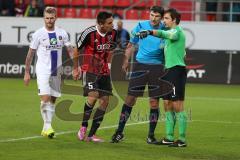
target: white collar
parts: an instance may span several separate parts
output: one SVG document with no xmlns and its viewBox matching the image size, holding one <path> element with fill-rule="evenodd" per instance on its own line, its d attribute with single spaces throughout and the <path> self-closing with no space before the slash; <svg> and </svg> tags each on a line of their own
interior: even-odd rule
<svg viewBox="0 0 240 160">
<path fill-rule="evenodd" d="M 106 33 L 105 34 L 100 32 L 96 24 L 96 29 L 99 35 L 102 35 L 100 36 L 105 37 Z"/>
<path fill-rule="evenodd" d="M 48 29 L 44 26 L 45 31 L 48 31 L 46 32 L 51 33 L 55 32 L 55 31 L 57 27 L 55 25 L 54 30 L 51 31 L 47 30 Z"/>
</svg>

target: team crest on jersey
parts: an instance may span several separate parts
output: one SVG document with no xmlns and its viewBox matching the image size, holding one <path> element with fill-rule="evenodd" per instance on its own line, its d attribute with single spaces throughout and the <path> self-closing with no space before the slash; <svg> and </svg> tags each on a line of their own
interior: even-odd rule
<svg viewBox="0 0 240 160">
<path fill-rule="evenodd" d="M 98 39 L 94 39 L 96 40 L 93 42 L 98 43 Z"/>
<path fill-rule="evenodd" d="M 50 41 L 50 45 L 56 45 L 57 43 L 57 39 L 55 38 L 51 38 Z"/>
<path fill-rule="evenodd" d="M 59 36 L 59 40 L 62 40 L 63 39 L 62 36 Z"/>
</svg>

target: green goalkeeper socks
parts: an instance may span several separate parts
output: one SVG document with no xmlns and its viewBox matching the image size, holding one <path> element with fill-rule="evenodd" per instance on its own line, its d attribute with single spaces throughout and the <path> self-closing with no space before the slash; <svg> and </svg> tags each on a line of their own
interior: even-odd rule
<svg viewBox="0 0 240 160">
<path fill-rule="evenodd" d="M 177 121 L 178 119 L 179 129 L 179 140 L 180 140 L 184 142 L 185 142 L 186 133 L 187 121 L 187 117 L 185 112 L 183 111 L 181 112 L 176 113 Z"/>
<path fill-rule="evenodd" d="M 165 122 L 166 128 L 165 126 L 166 130 L 166 136 L 167 134 L 166 138 L 171 141 L 175 140 L 174 139 L 174 133 L 175 121 L 175 117 L 174 112 L 168 112 L 170 111 L 166 112 L 165 111 L 166 116 L 166 120 Z"/>
</svg>

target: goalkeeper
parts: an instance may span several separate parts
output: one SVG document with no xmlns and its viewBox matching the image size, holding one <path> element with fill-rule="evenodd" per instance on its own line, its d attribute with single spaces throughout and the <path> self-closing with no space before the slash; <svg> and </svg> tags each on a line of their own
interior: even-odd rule
<svg viewBox="0 0 240 160">
<path fill-rule="evenodd" d="M 163 30 L 148 30 L 142 31 L 137 34 L 140 38 L 144 38 L 150 35 L 165 39 L 165 46 L 164 50 L 165 58 L 165 67 L 168 71 L 164 78 L 164 79 L 173 84 L 173 92 L 163 97 L 164 101 L 164 106 L 166 114 L 166 138 L 161 139 L 161 144 L 165 145 L 169 145 L 169 147 L 186 147 L 186 133 L 187 119 L 186 114 L 184 111 L 184 97 L 185 93 L 186 73 L 186 65 L 184 61 L 186 52 L 185 51 L 185 35 L 182 28 L 179 26 L 181 15 L 174 9 L 169 9 L 165 11 L 163 19 L 166 27 L 169 29 L 165 31 Z M 176 120 L 178 121 L 179 125 L 179 136 L 178 140 L 174 141 L 174 128 Z"/>
</svg>

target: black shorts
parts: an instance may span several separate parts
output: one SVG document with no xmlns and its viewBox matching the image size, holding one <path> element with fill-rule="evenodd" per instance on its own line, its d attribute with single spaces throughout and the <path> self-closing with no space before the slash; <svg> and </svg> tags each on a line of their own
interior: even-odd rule
<svg viewBox="0 0 240 160">
<path fill-rule="evenodd" d="M 112 88 L 110 75 L 98 75 L 88 72 L 84 72 L 83 75 L 83 79 L 82 77 L 84 90 L 83 96 L 88 96 L 88 93 L 92 91 L 98 91 L 99 95 L 99 97 L 105 96 L 109 96 L 112 95 Z"/>
<path fill-rule="evenodd" d="M 160 64 L 156 64 L 152 65 L 148 64 L 144 64 L 136 62 L 136 63 L 133 64 L 132 72 L 130 74 L 130 79 L 128 89 L 128 95 L 131 95 L 137 97 L 143 96 L 146 84 L 147 86 L 148 84 L 148 91 L 149 97 L 155 98 L 159 98 L 165 93 L 172 89 L 172 87 L 165 83 L 160 80 L 161 78 L 164 74 L 164 66 Z"/>
<path fill-rule="evenodd" d="M 175 66 L 173 67 L 168 69 L 166 75 L 162 78 L 165 80 L 173 84 L 173 91 L 169 94 L 163 97 L 164 100 L 170 100 L 174 101 L 179 100 L 184 100 L 185 96 L 185 86 L 187 77 L 186 68 L 187 67 L 181 66 Z"/>
</svg>

